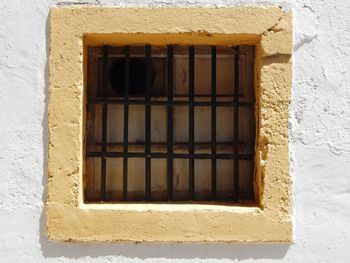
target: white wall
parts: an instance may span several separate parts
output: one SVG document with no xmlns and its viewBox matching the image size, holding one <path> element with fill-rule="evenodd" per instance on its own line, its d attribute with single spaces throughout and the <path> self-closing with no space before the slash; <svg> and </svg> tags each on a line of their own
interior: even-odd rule
<svg viewBox="0 0 350 263">
<path fill-rule="evenodd" d="M 288 0 L 283 1 L 273 0 L 173 0 L 100 0 L 103 4 L 123 6 L 134 5 L 168 6 L 175 5 L 191 6 L 216 5 L 277 5 L 294 10 L 294 64 L 293 95 L 290 107 L 290 149 L 291 172 L 293 177 L 295 236 L 295 243 L 291 245 L 268 244 L 127 244 L 123 245 L 109 244 L 60 244 L 47 241 L 45 235 L 45 220 L 43 211 L 45 195 L 47 155 L 47 109 L 48 91 L 47 82 L 48 14 L 50 6 L 59 2 L 47 0 L 0 0 L 0 181 L 0 262 L 209 262 L 349 262 L 350 246 L 350 46 L 350 2 L 346 0 Z"/>
</svg>

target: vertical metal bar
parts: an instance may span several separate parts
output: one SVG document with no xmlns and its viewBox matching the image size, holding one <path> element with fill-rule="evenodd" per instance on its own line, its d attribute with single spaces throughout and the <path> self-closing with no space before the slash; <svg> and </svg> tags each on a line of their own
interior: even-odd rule
<svg viewBox="0 0 350 263">
<path fill-rule="evenodd" d="M 145 162 L 145 174 L 146 190 L 145 199 L 150 201 L 151 197 L 151 107 L 150 103 L 151 99 L 151 46 L 147 44 L 145 48 L 146 58 L 146 87 L 145 98 L 146 102 L 145 109 L 145 151 L 146 155 Z"/>
<path fill-rule="evenodd" d="M 167 161 L 167 197 L 170 201 L 173 197 L 173 46 L 169 45 L 167 48 L 167 96 L 168 100 L 167 113 L 167 152 L 168 156 Z"/>
<path fill-rule="evenodd" d="M 106 200 L 106 160 L 105 153 L 107 150 L 107 124 L 108 106 L 107 102 L 108 90 L 108 52 L 109 54 L 108 46 L 104 46 L 103 49 L 103 84 L 102 82 L 103 88 L 102 92 L 103 94 L 103 99 L 102 120 L 102 144 L 101 149 L 102 153 L 101 164 L 101 200 L 104 201 Z"/>
<path fill-rule="evenodd" d="M 236 45 L 235 50 L 234 72 L 234 95 L 233 99 L 235 104 L 234 109 L 234 153 L 236 157 L 234 159 L 234 197 L 235 201 L 239 201 L 240 196 L 239 189 L 239 160 L 238 156 L 239 152 L 239 126 L 238 128 L 239 122 L 239 108 L 238 104 L 239 100 L 239 89 L 240 81 L 239 76 L 240 68 L 239 70 L 240 60 L 240 47 Z"/>
<path fill-rule="evenodd" d="M 195 60 L 194 58 L 195 54 L 195 50 L 194 46 L 190 46 L 189 49 L 189 154 L 191 155 L 189 159 L 189 195 L 190 199 L 194 199 L 195 198 L 194 191 L 195 191 L 194 180 L 195 160 L 193 156 L 194 154 L 194 99 L 194 87 L 195 67 Z"/>
<path fill-rule="evenodd" d="M 211 49 L 211 152 L 213 156 L 217 155 L 216 154 L 216 46 L 212 46 Z M 216 199 L 216 168 L 217 162 L 215 157 L 213 157 L 211 161 L 211 175 L 212 199 Z"/>
<path fill-rule="evenodd" d="M 130 47 L 125 45 L 124 49 L 125 61 L 124 83 L 124 121 L 123 142 L 123 154 L 124 152 L 123 159 L 123 200 L 127 201 L 128 195 L 127 191 L 128 179 L 128 129 L 129 123 L 128 125 L 129 111 L 129 90 L 130 62 Z"/>
</svg>

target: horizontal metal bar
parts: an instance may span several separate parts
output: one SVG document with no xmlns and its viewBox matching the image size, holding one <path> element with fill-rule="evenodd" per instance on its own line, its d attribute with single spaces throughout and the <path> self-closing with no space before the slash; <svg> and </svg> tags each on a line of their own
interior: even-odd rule
<svg viewBox="0 0 350 263">
<path fill-rule="evenodd" d="M 193 201 L 188 197 L 178 197 L 174 196 L 172 200 L 169 200 L 165 198 L 160 198 L 153 200 L 147 201 L 140 198 L 130 198 L 125 201 L 117 197 L 115 198 L 110 198 L 106 201 L 104 203 L 108 202 L 112 204 L 118 203 L 119 204 L 139 204 L 143 205 L 148 203 L 153 204 L 173 204 L 177 205 L 179 204 L 183 204 L 189 201 L 190 204 L 195 205 L 193 204 L 204 205 L 238 205 L 241 207 L 251 207 L 256 205 L 256 203 L 252 201 L 250 197 L 243 199 L 239 200 L 239 202 L 235 201 L 235 198 L 231 197 L 220 197 L 212 198 L 208 197 L 204 198 L 202 197 L 198 200 Z M 88 200 L 83 200 L 88 204 L 98 204 L 102 203 L 100 199 L 96 197 L 92 197 L 90 196 Z"/>
<path fill-rule="evenodd" d="M 216 144 L 218 146 L 227 146 L 231 148 L 233 147 L 232 145 L 232 141 L 217 141 Z M 129 142 L 128 145 L 131 146 L 140 146 L 144 147 L 145 143 L 145 141 L 139 140 L 136 142 Z M 208 149 L 210 149 L 211 144 L 210 140 L 209 142 L 194 142 L 195 147 L 196 146 L 200 146 L 209 147 Z M 175 142 L 174 141 L 173 146 L 179 146 L 184 147 L 188 146 L 189 143 L 185 141 L 181 141 L 179 142 Z M 153 146 L 166 146 L 167 144 L 167 142 L 154 142 L 155 141 L 151 142 L 152 147 Z M 110 146 L 122 146 L 123 144 L 123 142 L 107 142 L 107 145 Z M 95 144 L 96 146 L 100 146 L 103 144 L 100 142 L 96 142 Z M 244 143 L 240 141 L 240 145 L 244 145 Z"/>
<path fill-rule="evenodd" d="M 108 99 L 104 101 L 102 98 L 97 98 L 88 102 L 88 104 L 103 104 L 104 102 L 108 104 L 135 105 L 148 105 L 169 106 L 186 106 L 190 104 L 190 102 L 188 101 L 152 101 L 140 100 L 136 100 L 128 99 L 130 100 L 126 101 L 123 99 Z M 216 106 L 221 106 L 228 107 L 232 106 L 235 107 L 253 107 L 255 103 L 251 102 L 239 102 L 239 103 L 231 101 L 216 101 Z M 212 102 L 210 101 L 196 101 L 192 103 L 195 106 L 212 106 Z"/>
<path fill-rule="evenodd" d="M 253 160 L 254 156 L 253 154 L 224 154 L 226 153 L 220 154 L 221 153 L 213 154 L 195 154 L 179 153 L 175 153 L 171 154 L 159 152 L 153 152 L 150 154 L 151 158 L 171 158 L 188 159 L 192 158 L 193 159 L 230 159 L 249 160 Z M 147 153 L 141 152 L 130 152 L 126 153 L 120 152 L 90 152 L 87 152 L 87 158 L 92 157 L 120 158 L 124 157 L 129 158 L 145 158 L 149 156 Z"/>
</svg>

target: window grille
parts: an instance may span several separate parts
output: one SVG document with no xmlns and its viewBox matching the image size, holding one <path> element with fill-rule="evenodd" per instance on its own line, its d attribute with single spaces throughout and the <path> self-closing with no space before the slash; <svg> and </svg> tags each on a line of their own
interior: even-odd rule
<svg viewBox="0 0 350 263">
<path fill-rule="evenodd" d="M 139 201 L 154 202 L 175 201 L 186 202 L 201 201 L 205 202 L 220 201 L 235 203 L 248 203 L 254 201 L 255 106 L 254 75 L 254 46 L 179 46 L 175 45 L 161 46 L 127 46 L 108 46 L 88 47 L 87 84 L 86 161 L 84 184 L 84 198 L 86 202 L 116 202 Z"/>
</svg>

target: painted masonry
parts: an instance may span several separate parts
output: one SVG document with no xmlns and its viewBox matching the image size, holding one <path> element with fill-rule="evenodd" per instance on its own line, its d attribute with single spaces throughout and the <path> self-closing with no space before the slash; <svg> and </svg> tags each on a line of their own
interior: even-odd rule
<svg viewBox="0 0 350 263">
<path fill-rule="evenodd" d="M 350 5 L 346 0 L 302 1 L 257 0 L 229 1 L 117 1 L 113 0 L 89 1 L 83 5 L 71 5 L 70 1 L 63 3 L 51 0 L 19 1 L 0 2 L 0 64 L 1 82 L 0 96 L 2 111 L 1 147 L 0 160 L 2 168 L 0 190 L 0 262 L 104 262 L 108 261 L 119 262 L 239 262 L 347 262 L 347 252 L 350 242 L 350 206 L 348 177 L 350 144 L 350 129 L 348 123 L 350 113 L 349 72 L 349 17 Z M 164 235 L 160 229 L 151 229 L 147 236 L 149 241 L 208 241 L 286 241 L 293 239 L 293 243 L 251 243 L 247 244 L 221 243 L 125 243 L 121 244 L 101 243 L 64 243 L 49 241 L 48 236 L 52 239 L 82 241 L 91 235 L 67 226 L 88 223 L 80 219 L 93 212 L 88 222 L 92 224 L 105 216 L 112 218 L 120 209 L 108 212 L 109 208 L 79 207 L 86 212 L 77 214 L 68 207 L 78 207 L 80 196 L 75 187 L 80 184 L 74 166 L 79 167 L 81 156 L 53 161 L 52 148 L 60 149 L 59 141 L 64 138 L 66 150 L 81 144 L 58 126 L 54 125 L 57 120 L 64 122 L 71 121 L 70 116 L 79 116 L 79 108 L 72 107 L 60 112 L 59 106 L 66 98 L 73 97 L 79 105 L 80 93 L 69 94 L 65 92 L 60 96 L 56 84 L 62 86 L 73 84 L 78 90 L 83 80 L 73 77 L 82 73 L 81 69 L 73 68 L 60 77 L 60 64 L 50 65 L 56 49 L 51 46 L 50 37 L 52 33 L 51 8 L 84 8 L 88 4 L 97 9 L 101 6 L 169 8 L 227 7 L 248 10 L 252 8 L 277 10 L 269 14 L 270 24 L 259 23 L 243 30 L 270 34 L 263 46 L 261 56 L 267 65 L 266 72 L 262 71 L 262 86 L 276 83 L 263 75 L 274 70 L 284 83 L 292 83 L 286 93 L 261 93 L 262 99 L 267 100 L 266 109 L 285 113 L 282 125 L 265 122 L 262 115 L 262 126 L 270 128 L 262 131 L 273 153 L 284 140 L 283 153 L 275 152 L 279 159 L 275 167 L 267 160 L 264 164 L 289 176 L 281 179 L 271 176 L 271 182 L 277 181 L 287 188 L 276 200 L 275 190 L 266 188 L 273 198 L 264 200 L 266 207 L 271 207 L 269 216 L 278 222 L 288 222 L 284 225 L 276 224 L 270 232 L 263 225 L 257 233 L 252 227 L 259 224 L 247 218 L 245 225 L 246 231 L 232 239 L 232 235 L 210 238 L 210 232 L 203 233 L 195 232 L 182 239 L 183 235 L 175 231 L 170 235 Z M 149 211 L 163 214 L 165 220 L 171 208 L 149 208 L 129 207 L 124 210 L 125 220 L 141 220 Z M 89 240 L 117 240 L 115 231 L 108 234 L 97 223 L 98 235 Z M 53 202 L 60 197 L 59 185 L 72 190 L 62 204 Z M 52 175 L 53 170 L 71 176 L 68 180 L 55 181 Z M 279 50 L 275 50 L 274 41 L 288 41 L 288 34 L 293 37 L 293 43 L 278 46 Z M 246 211 L 228 211 L 224 209 L 214 212 L 219 215 L 233 213 L 247 216 Z M 79 65 L 83 54 L 76 56 L 72 47 L 70 61 Z M 134 241 L 140 241 L 145 239 L 147 229 L 143 227 Z M 77 30 L 86 28 L 83 19 L 90 20 L 83 15 L 76 25 Z M 286 128 L 285 133 L 269 133 L 271 127 Z M 123 240 L 132 240 L 129 235 L 133 229 L 125 229 Z M 216 27 L 214 31 L 226 32 L 228 24 Z M 277 94 L 283 104 L 272 103 Z M 136 210 L 141 217 L 127 217 Z M 292 13 L 291 20 L 278 19 Z M 150 31 L 160 24 L 147 24 Z M 54 217 L 68 211 L 69 217 Z M 229 19 L 229 15 L 222 14 L 218 19 Z M 57 142 L 51 135 L 56 128 Z M 219 225 L 228 223 L 223 216 Z M 67 23 L 61 22 L 61 28 L 69 27 Z M 62 78 L 59 83 L 52 82 L 56 78 Z M 47 221 L 51 226 L 48 233 L 46 227 Z M 163 33 L 169 27 L 164 23 Z M 141 27 L 135 26 L 132 30 L 138 31 Z M 89 41 L 98 41 L 91 35 Z M 95 21 L 101 22 L 101 17 L 96 17 Z M 104 222 L 112 227 L 114 222 Z M 198 208 L 188 207 L 192 212 Z M 181 19 L 178 12 L 175 19 Z M 274 86 L 276 92 L 282 91 Z M 185 213 L 181 210 L 173 213 Z"/>
<path fill-rule="evenodd" d="M 290 96 L 291 70 L 290 54 L 291 50 L 291 14 L 282 12 L 279 8 L 193 9 L 135 9 L 67 7 L 51 9 L 51 27 L 49 77 L 50 96 L 49 101 L 49 151 L 48 168 L 49 180 L 46 210 L 49 239 L 64 241 L 162 241 L 239 242 L 245 241 L 264 242 L 285 242 L 291 240 L 290 195 L 290 186 L 287 139 L 288 114 L 287 110 Z M 258 72 L 257 95 L 260 102 L 257 108 L 260 121 L 257 125 L 259 129 L 257 156 L 257 178 L 260 190 L 261 207 L 210 206 L 182 205 L 142 205 L 132 204 L 92 205 L 83 203 L 81 191 L 82 187 L 83 161 L 81 157 L 83 126 L 83 73 L 83 35 L 86 45 L 104 43 L 112 44 L 129 43 L 143 43 L 147 38 L 153 44 L 163 44 L 172 43 L 176 37 L 176 43 L 215 44 L 238 43 L 257 44 L 256 72 Z M 205 29 L 211 34 L 185 34 L 189 31 L 199 32 Z M 226 26 L 219 30 L 213 26 L 218 23 Z M 218 17 L 216 23 L 210 22 L 209 17 Z M 190 21 L 182 19 L 185 17 L 193 17 Z M 119 34 L 109 34 L 114 32 L 122 32 Z M 184 16 L 177 16 L 180 11 Z M 132 34 L 140 31 L 145 33 Z"/>
</svg>

